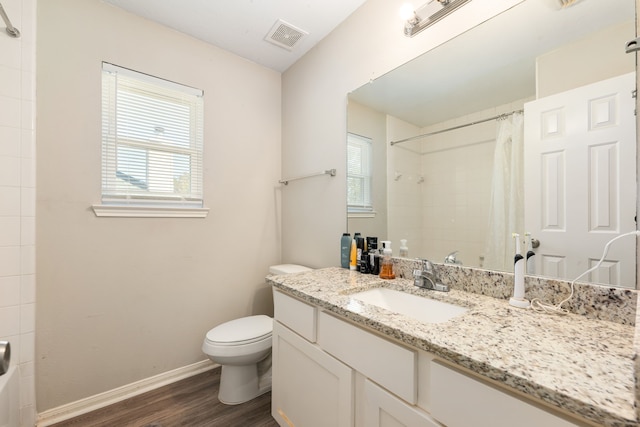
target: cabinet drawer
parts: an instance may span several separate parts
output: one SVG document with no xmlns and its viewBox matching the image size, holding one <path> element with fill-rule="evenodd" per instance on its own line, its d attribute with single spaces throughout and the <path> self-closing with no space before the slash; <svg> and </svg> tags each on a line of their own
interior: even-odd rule
<svg viewBox="0 0 640 427">
<path fill-rule="evenodd" d="M 318 344 L 326 351 L 364 375 L 411 404 L 415 404 L 417 395 L 417 384 L 416 375 L 417 353 L 323 312 L 318 312 Z"/>
<path fill-rule="evenodd" d="M 510 427 L 514 426 L 525 427 L 567 427 L 576 425 L 520 398 L 511 395 L 483 382 L 448 367 L 436 361 L 431 361 L 431 413 L 440 422 L 450 427 L 464 427 L 468 426 L 489 427 Z"/>
<path fill-rule="evenodd" d="M 285 325 L 309 341 L 316 342 L 316 316 L 317 308 L 274 289 L 273 291 L 274 305 L 274 316 L 276 320 Z"/>
</svg>

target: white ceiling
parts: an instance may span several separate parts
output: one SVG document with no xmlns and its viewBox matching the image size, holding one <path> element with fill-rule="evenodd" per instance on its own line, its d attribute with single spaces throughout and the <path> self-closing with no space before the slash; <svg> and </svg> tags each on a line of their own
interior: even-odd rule
<svg viewBox="0 0 640 427">
<path fill-rule="evenodd" d="M 252 61 L 280 72 L 284 71 L 327 35 L 366 1 L 363 0 L 179 0 L 103 0 L 106 2 L 140 16 L 159 23 L 224 49 Z M 290 51 L 263 40 L 278 20 L 283 20 L 288 24 L 307 33 Z"/>
</svg>

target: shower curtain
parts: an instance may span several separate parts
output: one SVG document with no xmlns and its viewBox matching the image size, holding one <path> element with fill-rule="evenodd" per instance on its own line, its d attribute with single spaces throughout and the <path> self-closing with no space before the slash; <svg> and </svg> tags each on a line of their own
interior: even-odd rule
<svg viewBox="0 0 640 427">
<path fill-rule="evenodd" d="M 523 234 L 524 220 L 524 178 L 523 141 L 524 137 L 523 120 L 523 113 L 517 112 L 498 120 L 498 126 L 495 149 L 487 237 L 484 254 L 484 268 L 505 271 L 513 271 L 514 249 L 514 241 L 511 233 L 515 232 Z"/>
</svg>

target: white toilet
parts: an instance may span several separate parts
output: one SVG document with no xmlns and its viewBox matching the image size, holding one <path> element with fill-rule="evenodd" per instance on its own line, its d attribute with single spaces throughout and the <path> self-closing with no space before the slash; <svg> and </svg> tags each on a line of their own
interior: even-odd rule
<svg viewBox="0 0 640 427">
<path fill-rule="evenodd" d="M 223 403 L 232 405 L 246 402 L 262 394 L 271 390 L 271 372 L 272 318 L 264 315 L 255 315 L 228 321 L 208 331 L 202 346 L 202 351 L 214 362 L 222 366 L 218 399 Z M 269 274 L 286 274 L 309 271 L 307 267 L 291 264 L 285 264 L 269 267 Z"/>
</svg>

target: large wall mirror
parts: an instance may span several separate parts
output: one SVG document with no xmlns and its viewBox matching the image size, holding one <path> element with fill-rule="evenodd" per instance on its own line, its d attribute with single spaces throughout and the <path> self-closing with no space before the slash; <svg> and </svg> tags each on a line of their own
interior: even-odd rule
<svg viewBox="0 0 640 427">
<path fill-rule="evenodd" d="M 611 238 L 636 229 L 636 196 L 635 55 L 625 53 L 625 43 L 635 38 L 635 0 L 582 0 L 562 9 L 556 0 L 526 0 L 512 8 L 348 94 L 349 231 L 392 241 L 395 256 L 402 239 L 406 239 L 410 258 L 426 258 L 439 263 L 456 250 L 455 260 L 463 265 L 512 272 L 515 241 L 513 233 L 520 234 L 524 254 L 530 241 L 536 245 L 527 273 L 571 280 L 600 260 L 604 246 Z M 631 236 L 614 242 L 602 266 L 581 281 L 636 288 L 636 240 Z M 429 37 L 428 30 L 416 37 Z"/>
</svg>

